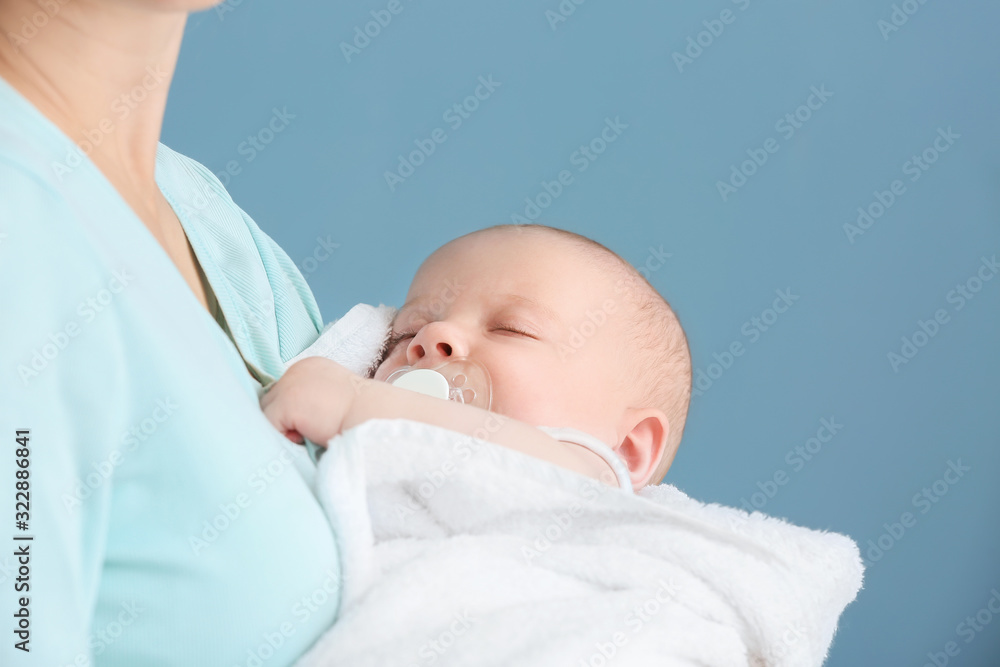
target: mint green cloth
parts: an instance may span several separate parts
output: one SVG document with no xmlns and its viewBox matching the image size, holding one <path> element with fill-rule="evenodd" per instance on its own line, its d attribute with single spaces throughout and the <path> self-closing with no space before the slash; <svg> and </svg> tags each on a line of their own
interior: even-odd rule
<svg viewBox="0 0 1000 667">
<path fill-rule="evenodd" d="M 334 621 L 339 605 L 340 573 L 334 535 L 311 489 L 309 459 L 270 427 L 257 405 L 260 386 L 246 369 L 251 365 L 265 381 L 280 375 L 285 362 L 316 338 L 322 321 L 310 289 L 290 259 L 230 198 L 209 169 L 160 145 L 157 160 L 157 182 L 178 214 L 240 350 L 199 303 L 166 253 L 96 167 L 54 125 L 0 78 L 0 527 L 0 665 L 196 666 L 288 665 Z M 26 532 L 15 527 L 15 432 L 30 428 L 30 521 Z M 15 614 L 21 594 L 30 597 L 30 654 L 16 649 Z M 16 545 L 30 544 L 30 593 L 15 593 Z M 13 542 L 13 535 L 34 536 L 32 542 Z"/>
</svg>

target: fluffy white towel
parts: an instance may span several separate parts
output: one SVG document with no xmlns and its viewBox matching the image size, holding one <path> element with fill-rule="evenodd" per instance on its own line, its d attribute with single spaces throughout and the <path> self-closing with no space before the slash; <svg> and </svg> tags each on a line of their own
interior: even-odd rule
<svg viewBox="0 0 1000 667">
<path fill-rule="evenodd" d="M 306 357 L 321 356 L 336 361 L 358 375 L 370 378 L 381 359 L 389 333 L 390 323 L 397 309 L 383 305 L 373 306 L 359 303 L 340 319 L 326 325 L 316 341 L 286 364 L 286 368 L 292 364 Z"/>
<path fill-rule="evenodd" d="M 526 455 L 447 430 L 404 420 L 371 420 L 331 440 L 318 468 L 318 492 L 337 534 L 345 577 L 341 617 L 301 661 L 302 666 L 331 665 L 351 667 L 395 665 L 584 667 L 588 666 L 817 667 L 823 663 L 844 607 L 854 599 L 862 584 L 863 566 L 856 544 L 846 536 L 803 528 L 761 514 L 696 502 L 669 484 L 628 495 Z"/>
</svg>

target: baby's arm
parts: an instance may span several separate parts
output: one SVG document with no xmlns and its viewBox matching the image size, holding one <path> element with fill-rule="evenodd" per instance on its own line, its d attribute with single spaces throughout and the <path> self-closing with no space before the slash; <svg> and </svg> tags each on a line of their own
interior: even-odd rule
<svg viewBox="0 0 1000 667">
<path fill-rule="evenodd" d="M 560 442 L 530 425 L 478 408 L 427 396 L 381 382 L 360 378 L 333 361 L 319 357 L 311 357 L 293 364 L 260 400 L 265 415 L 276 428 L 292 440 L 302 442 L 303 438 L 324 446 L 332 437 L 369 419 L 384 418 L 402 418 L 438 426 L 493 442 L 616 486 L 615 477 L 607 463 L 597 455 L 584 448 Z"/>
</svg>

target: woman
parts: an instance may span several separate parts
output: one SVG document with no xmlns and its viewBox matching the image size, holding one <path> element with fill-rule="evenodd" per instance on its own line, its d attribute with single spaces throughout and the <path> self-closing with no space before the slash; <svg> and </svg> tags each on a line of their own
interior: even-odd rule
<svg viewBox="0 0 1000 667">
<path fill-rule="evenodd" d="M 290 259 L 235 205 L 209 170 L 157 143 L 188 10 L 211 6 L 206 0 L 4 0 L 0 8 L 0 129 L 0 348 L 3 352 L 0 394 L 2 513 L 14 533 L 31 573 L 16 594 L 6 581 L 0 611 L 15 627 L 0 649 L 3 665 L 283 665 L 292 662 L 334 621 L 339 603 L 339 569 L 333 534 L 309 486 L 309 462 L 269 425 L 258 408 L 258 393 L 317 333 L 322 322 L 314 298 Z M 31 501 L 15 509 L 15 478 Z M 13 558 L 0 564 L 11 579 L 19 566 Z"/>
</svg>

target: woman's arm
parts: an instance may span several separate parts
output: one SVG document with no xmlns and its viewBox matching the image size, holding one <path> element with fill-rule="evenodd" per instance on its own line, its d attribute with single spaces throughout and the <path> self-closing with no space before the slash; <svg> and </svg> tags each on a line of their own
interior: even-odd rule
<svg viewBox="0 0 1000 667">
<path fill-rule="evenodd" d="M 0 559 L 0 615 L 8 621 L 0 653 L 0 664 L 92 664 L 91 632 L 111 503 L 111 477 L 117 461 L 113 454 L 125 427 L 113 387 L 123 373 L 111 316 L 85 301 L 90 297 L 100 298 L 112 275 L 96 275 L 80 247 L 76 255 L 66 253 L 76 242 L 71 224 L 73 212 L 45 186 L 22 171 L 7 164 L 0 158 L 0 295 L 0 360 L 0 516 L 3 520 L 5 544 Z M 11 627 L 23 624 L 25 635 L 11 635 Z M 16 433 L 30 430 L 19 443 Z M 28 616 L 14 616 L 24 607 Z M 26 458 L 26 468 L 15 462 Z M 33 539 L 12 541 L 11 536 Z"/>
</svg>

